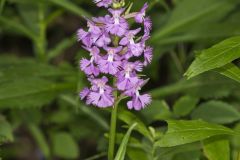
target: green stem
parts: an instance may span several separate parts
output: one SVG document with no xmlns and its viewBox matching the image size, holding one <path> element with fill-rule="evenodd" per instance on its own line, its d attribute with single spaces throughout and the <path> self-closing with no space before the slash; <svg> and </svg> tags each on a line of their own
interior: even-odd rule
<svg viewBox="0 0 240 160">
<path fill-rule="evenodd" d="M 35 40 L 36 54 L 37 56 L 40 61 L 46 61 L 46 31 L 45 14 L 45 8 L 44 4 L 40 4 L 39 7 L 39 35 L 36 41 Z"/>
<path fill-rule="evenodd" d="M 183 74 L 184 70 L 180 61 L 178 57 L 176 52 L 172 51 L 171 53 L 170 51 L 170 55 L 174 62 L 179 73 L 182 74 Z"/>
<path fill-rule="evenodd" d="M 0 16 L 2 14 L 3 10 L 6 0 L 1 0 L 0 5 Z"/>
<path fill-rule="evenodd" d="M 93 156 L 86 159 L 84 160 L 94 160 L 99 159 L 106 156 L 107 154 L 108 153 L 104 152 Z"/>
<path fill-rule="evenodd" d="M 117 114 L 118 102 L 116 102 L 113 107 L 111 115 L 111 123 L 109 137 L 109 141 L 108 156 L 108 160 L 112 160 L 114 159 L 115 145 L 116 129 L 117 118 Z"/>
</svg>

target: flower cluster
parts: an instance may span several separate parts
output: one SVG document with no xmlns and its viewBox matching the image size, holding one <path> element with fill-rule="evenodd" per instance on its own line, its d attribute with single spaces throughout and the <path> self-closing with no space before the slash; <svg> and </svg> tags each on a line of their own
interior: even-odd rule
<svg viewBox="0 0 240 160">
<path fill-rule="evenodd" d="M 98 7 L 106 7 L 109 13 L 102 17 L 87 19 L 88 32 L 82 29 L 79 29 L 77 34 L 78 40 L 82 42 L 83 46 L 90 54 L 90 59 L 84 58 L 80 61 L 80 68 L 87 75 L 88 79 L 91 84 L 91 88 L 84 88 L 80 95 L 81 100 L 86 99 L 86 103 L 94 105 L 101 108 L 112 107 L 116 101 L 117 96 L 114 96 L 114 92 L 118 91 L 123 95 L 132 98 L 127 103 L 128 108 L 131 109 L 140 110 L 148 105 L 151 101 L 150 95 L 146 94 L 141 95 L 139 92 L 147 80 L 144 80 L 137 74 L 142 71 L 144 66 L 146 66 L 152 61 L 152 48 L 144 44 L 149 38 L 152 25 L 150 18 L 145 15 L 148 5 L 144 4 L 143 8 L 138 12 L 129 13 L 129 9 L 123 8 L 123 6 L 117 7 L 112 0 L 94 0 Z M 133 19 L 136 23 L 140 25 L 139 28 L 131 29 L 129 23 L 128 24 L 129 19 Z M 108 85 L 110 81 L 113 81 L 113 86 Z"/>
</svg>

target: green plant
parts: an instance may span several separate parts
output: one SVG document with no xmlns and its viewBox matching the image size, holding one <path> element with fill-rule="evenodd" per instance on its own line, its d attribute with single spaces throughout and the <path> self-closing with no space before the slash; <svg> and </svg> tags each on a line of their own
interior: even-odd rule
<svg viewBox="0 0 240 160">
<path fill-rule="evenodd" d="M 129 160 L 231 160 L 238 160 L 240 156 L 240 98 L 240 71 L 239 67 L 240 49 L 240 2 L 236 0 L 154 0 L 148 1 L 150 6 L 148 13 L 153 20 L 153 30 L 150 44 L 154 49 L 154 56 L 152 64 L 143 73 L 150 76 L 150 80 L 144 89 L 150 92 L 153 98 L 152 104 L 143 110 L 138 112 L 126 110 L 125 99 L 118 107 L 115 145 L 119 147 L 115 150 L 116 160 L 124 159 Z M 108 122 L 111 109 L 97 109 L 80 101 L 78 93 L 87 83 L 87 79 L 79 70 L 78 66 L 80 58 L 87 55 L 77 42 L 75 34 L 78 27 L 86 27 L 85 17 L 103 15 L 102 11 L 94 9 L 92 1 L 86 0 L 0 0 L 0 138 L 0 158 L 5 159 L 81 159 L 89 160 L 106 159 L 110 126 Z M 125 0 L 126 5 L 134 4 L 132 9 L 138 10 L 147 1 Z"/>
</svg>

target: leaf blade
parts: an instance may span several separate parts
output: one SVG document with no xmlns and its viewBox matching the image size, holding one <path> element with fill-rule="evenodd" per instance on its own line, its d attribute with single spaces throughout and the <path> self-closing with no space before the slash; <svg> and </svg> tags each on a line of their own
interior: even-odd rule
<svg viewBox="0 0 240 160">
<path fill-rule="evenodd" d="M 230 63 L 220 68 L 216 69 L 217 72 L 236 81 L 240 83 L 240 68 L 234 64 L 232 63 Z"/>
<path fill-rule="evenodd" d="M 230 160 L 230 153 L 229 140 L 219 137 L 213 137 L 203 141 L 203 148 L 205 156 L 209 159 L 207 160 Z M 222 154 L 219 154 L 220 153 Z"/>
<path fill-rule="evenodd" d="M 189 78 L 191 78 L 200 74 L 207 71 L 224 66 L 225 65 L 240 57 L 240 36 L 236 36 L 238 37 L 233 37 L 225 40 L 219 43 L 208 49 L 203 51 L 194 61 L 188 69 L 186 73 L 184 74 Z"/>
<path fill-rule="evenodd" d="M 232 130 L 223 126 L 209 123 L 205 122 L 201 120 L 186 121 L 182 120 L 178 121 L 174 120 L 168 120 L 167 123 L 168 121 L 169 128 L 167 132 L 163 137 L 163 138 L 159 140 L 156 144 L 157 146 L 162 147 L 170 147 L 185 144 L 194 142 L 202 140 L 208 138 L 212 136 L 221 135 L 232 135 L 236 133 Z"/>
<path fill-rule="evenodd" d="M 127 146 L 127 144 L 129 140 L 131 133 L 136 126 L 138 125 L 137 123 L 133 123 L 128 130 L 122 141 L 122 142 L 117 152 L 116 156 L 114 160 L 124 160 L 126 152 Z"/>
</svg>

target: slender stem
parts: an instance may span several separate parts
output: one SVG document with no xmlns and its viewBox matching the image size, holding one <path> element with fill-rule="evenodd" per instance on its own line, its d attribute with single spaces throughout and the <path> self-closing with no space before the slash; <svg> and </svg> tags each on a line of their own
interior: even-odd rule
<svg viewBox="0 0 240 160">
<path fill-rule="evenodd" d="M 84 160 L 95 160 L 106 156 L 107 154 L 108 153 L 104 152 L 93 156 L 86 159 Z"/>
<path fill-rule="evenodd" d="M 112 160 L 114 159 L 115 149 L 115 144 L 116 132 L 117 116 L 117 111 L 118 105 L 120 101 L 120 97 L 118 97 L 118 93 L 119 92 L 115 91 L 115 102 L 113 106 L 113 108 L 111 114 L 110 130 L 109 135 L 108 158 L 108 160 Z M 113 39 L 113 43 L 114 47 L 117 47 L 119 42 L 119 38 L 118 36 L 114 36 Z M 113 85 L 115 84 L 116 80 L 117 79 L 113 78 Z"/>
<path fill-rule="evenodd" d="M 2 14 L 3 10 L 6 0 L 1 0 L 0 5 L 0 16 Z"/>
<path fill-rule="evenodd" d="M 111 117 L 111 123 L 109 137 L 109 141 L 108 156 L 108 160 L 112 160 L 114 159 L 115 145 L 116 129 L 117 120 L 117 116 L 118 100 L 114 105 L 112 110 Z"/>
<path fill-rule="evenodd" d="M 37 40 L 35 41 L 36 53 L 37 56 L 40 61 L 45 61 L 46 59 L 46 32 L 45 15 L 45 8 L 44 4 L 39 4 L 39 25 L 38 23 L 39 30 L 39 34 Z"/>
<path fill-rule="evenodd" d="M 173 59 L 174 62 L 179 73 L 181 74 L 185 71 L 184 70 L 180 61 L 177 55 L 176 56 L 177 52 L 176 54 L 173 50 L 170 54 L 172 59 Z"/>
</svg>

